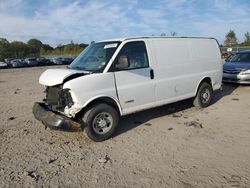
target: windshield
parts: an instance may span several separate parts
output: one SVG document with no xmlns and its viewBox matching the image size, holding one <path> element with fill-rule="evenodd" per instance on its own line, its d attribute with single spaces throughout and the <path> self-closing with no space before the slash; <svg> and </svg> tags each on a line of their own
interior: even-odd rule
<svg viewBox="0 0 250 188">
<path fill-rule="evenodd" d="M 234 55 L 229 61 L 232 62 L 250 62 L 250 53 L 238 53 Z"/>
<path fill-rule="evenodd" d="M 68 67 L 68 68 L 72 69 L 83 70 L 93 72 L 102 72 L 109 61 L 113 55 L 118 46 L 119 46 L 120 42 L 101 42 L 99 43 L 95 43 L 91 45 L 80 54 Z"/>
</svg>

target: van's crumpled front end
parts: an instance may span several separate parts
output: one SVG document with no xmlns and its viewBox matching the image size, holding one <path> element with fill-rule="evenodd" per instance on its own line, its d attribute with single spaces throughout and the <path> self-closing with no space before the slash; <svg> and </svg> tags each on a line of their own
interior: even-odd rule
<svg viewBox="0 0 250 188">
<path fill-rule="evenodd" d="M 33 107 L 33 113 L 35 118 L 40 121 L 47 127 L 47 126 L 51 128 L 58 129 L 65 129 L 73 131 L 76 130 L 81 130 L 82 126 L 79 122 L 65 116 L 60 115 L 54 112 L 49 110 L 47 106 L 43 103 L 35 103 Z"/>
<path fill-rule="evenodd" d="M 82 109 L 82 108 L 83 107 L 76 102 L 73 102 L 77 100 L 73 100 L 74 96 L 71 91 L 71 90 L 67 88 L 63 88 L 63 86 L 61 83 L 60 85 L 52 86 L 46 86 L 46 87 L 45 91 L 46 95 L 45 99 L 43 100 L 50 110 L 57 112 L 71 118 L 72 117 L 74 118 L 77 113 Z"/>
<path fill-rule="evenodd" d="M 46 98 L 44 100 L 45 104 L 53 111 L 65 112 L 64 111 L 65 107 L 67 106 L 68 108 L 72 107 L 74 103 L 70 93 L 69 90 L 70 89 L 63 89 L 61 84 L 56 86 L 47 86 L 45 92 L 46 94 Z"/>
<path fill-rule="evenodd" d="M 52 128 L 75 129 L 76 127 L 81 128 L 85 125 L 82 120 L 82 114 L 79 114 L 83 109 L 95 99 L 108 96 L 115 101 L 119 101 L 116 97 L 116 90 L 114 81 L 114 77 L 113 73 L 94 73 L 86 71 L 77 70 L 71 69 L 51 69 L 46 71 L 40 76 L 39 83 L 45 87 L 45 98 L 43 99 L 43 103 L 35 103 L 33 109 L 33 113 L 36 119 L 42 122 L 47 126 Z"/>
<path fill-rule="evenodd" d="M 76 113 L 80 111 L 82 108 L 77 106 L 77 102 L 74 102 L 70 89 L 66 88 L 63 88 L 63 83 L 72 79 L 85 75 L 86 73 L 73 70 L 65 69 L 66 70 L 60 69 L 55 69 L 51 70 L 47 70 L 41 75 L 39 80 L 40 84 L 45 85 L 45 98 L 43 99 L 43 103 L 35 103 L 33 107 L 33 113 L 36 119 L 43 122 L 46 126 L 53 128 L 58 128 L 69 129 L 73 130 L 81 128 L 81 124 L 73 119 L 75 117 Z"/>
</svg>

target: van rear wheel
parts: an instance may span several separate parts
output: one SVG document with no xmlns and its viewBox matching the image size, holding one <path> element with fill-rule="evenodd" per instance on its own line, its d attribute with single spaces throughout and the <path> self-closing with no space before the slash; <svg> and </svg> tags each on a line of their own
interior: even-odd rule
<svg viewBox="0 0 250 188">
<path fill-rule="evenodd" d="M 119 116 L 116 110 L 111 106 L 107 104 L 103 103 L 99 104 L 97 104 L 89 108 L 84 115 L 82 119 L 85 125 L 85 129 L 84 130 L 85 134 L 92 140 L 98 142 L 103 141 L 111 137 L 115 131 L 119 121 Z"/>
<path fill-rule="evenodd" d="M 206 82 L 202 82 L 198 90 L 197 94 L 193 102 L 193 105 L 198 108 L 204 108 L 209 106 L 211 102 L 212 96 L 213 91 L 212 88 L 211 84 L 210 84 Z"/>
</svg>

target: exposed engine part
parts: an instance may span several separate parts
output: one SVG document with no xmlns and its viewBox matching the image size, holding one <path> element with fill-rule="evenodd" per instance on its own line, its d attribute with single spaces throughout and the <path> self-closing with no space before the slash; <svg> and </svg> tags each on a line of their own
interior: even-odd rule
<svg viewBox="0 0 250 188">
<path fill-rule="evenodd" d="M 46 87 L 45 93 L 46 91 L 46 97 L 44 100 L 44 101 L 52 111 L 56 111 L 63 112 L 65 107 L 67 106 L 69 109 L 74 103 L 72 99 L 71 95 L 69 91 L 69 89 L 62 89 L 62 85 L 56 85 L 58 86 L 54 86 Z"/>
</svg>

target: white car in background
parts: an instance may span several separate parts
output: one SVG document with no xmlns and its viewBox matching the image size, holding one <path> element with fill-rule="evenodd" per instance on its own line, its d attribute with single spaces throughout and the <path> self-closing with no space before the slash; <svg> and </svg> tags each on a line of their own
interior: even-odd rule
<svg viewBox="0 0 250 188">
<path fill-rule="evenodd" d="M 0 62 L 0 69 L 3 69 L 8 68 L 8 64 L 4 62 Z"/>
</svg>

